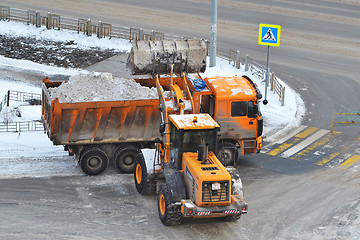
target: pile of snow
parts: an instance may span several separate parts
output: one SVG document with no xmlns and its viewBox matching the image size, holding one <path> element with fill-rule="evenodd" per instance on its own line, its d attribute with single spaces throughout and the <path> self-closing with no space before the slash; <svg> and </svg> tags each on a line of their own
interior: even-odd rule
<svg viewBox="0 0 360 240">
<path fill-rule="evenodd" d="M 58 98 L 60 102 L 65 103 L 83 102 L 100 101 L 112 101 L 129 100 L 152 99 L 158 99 L 157 89 L 142 86 L 133 79 L 117 78 L 113 78 L 112 73 L 97 73 L 94 72 L 81 74 L 70 77 L 68 81 L 55 88 L 48 88 L 50 94 L 53 99 Z"/>
<path fill-rule="evenodd" d="M 55 29 L 47 30 L 44 26 L 37 28 L 32 25 L 27 25 L 22 23 L 14 22 L 0 21 L 0 34 L 5 35 L 9 37 L 24 37 L 33 38 L 41 40 L 45 40 L 62 42 L 66 43 L 70 41 L 74 43 L 74 47 L 86 50 L 92 48 L 98 48 L 103 50 L 110 49 L 121 52 L 125 51 L 129 51 L 131 47 L 131 43 L 127 40 L 121 39 L 114 39 L 102 38 L 100 39 L 95 36 L 88 37 L 84 34 L 79 34 L 76 32 L 65 30 L 53 30 Z"/>
<path fill-rule="evenodd" d="M 0 56 L 0 69 L 2 69 L 21 72 L 22 71 L 26 71 L 31 72 L 40 73 L 44 74 L 44 77 L 50 75 L 70 75 L 68 76 L 75 75 L 81 73 L 81 72 L 85 73 L 88 71 L 83 70 L 73 69 L 69 69 L 41 64 L 33 62 L 26 60 L 13 59 L 2 56 Z M 0 87 L 0 91 L 6 91 L 11 89 L 1 88 Z M 39 92 L 41 93 L 41 89 L 38 88 Z M 33 92 L 31 91 L 26 91 L 25 89 L 25 92 Z M 13 88 L 14 91 L 17 88 Z"/>
</svg>

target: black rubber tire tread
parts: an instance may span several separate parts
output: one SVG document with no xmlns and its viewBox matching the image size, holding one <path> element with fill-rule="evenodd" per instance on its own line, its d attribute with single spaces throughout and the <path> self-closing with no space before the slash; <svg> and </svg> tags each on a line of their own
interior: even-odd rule
<svg viewBox="0 0 360 240">
<path fill-rule="evenodd" d="M 115 151 L 114 157 L 115 165 L 119 172 L 124 173 L 133 173 L 135 168 L 135 159 L 136 155 L 140 152 L 136 147 L 129 145 L 130 146 L 125 146 L 120 148 Z M 126 159 L 124 158 L 128 155 L 130 155 L 134 160 L 132 164 L 130 165 L 126 165 L 123 161 Z"/>
<path fill-rule="evenodd" d="M 141 152 L 137 154 L 135 160 L 135 166 L 134 175 L 135 185 L 138 192 L 143 195 L 155 195 L 156 193 L 156 185 L 154 181 L 150 181 L 148 177 L 146 164 L 142 153 Z M 141 174 L 142 176 L 140 184 L 138 183 L 137 178 L 137 166 L 139 165 L 141 169 Z"/>
<path fill-rule="evenodd" d="M 232 215 L 226 216 L 224 220 L 226 221 L 233 222 L 231 221 L 236 221 L 241 218 L 241 214 L 237 214 L 239 215 Z"/>
<path fill-rule="evenodd" d="M 158 205 L 158 210 L 160 219 L 163 224 L 167 226 L 173 226 L 181 224 L 183 217 L 181 213 L 180 209 L 179 209 L 175 207 L 170 207 L 171 202 L 172 203 L 170 199 L 170 195 L 167 184 L 165 183 L 164 183 L 160 185 L 157 197 Z M 163 215 L 161 214 L 160 207 L 160 203 L 159 205 L 161 195 L 163 195 L 165 200 L 165 214 Z"/>
<path fill-rule="evenodd" d="M 238 154 L 239 154 L 237 149 L 236 148 L 234 144 L 227 142 L 223 142 L 225 143 L 220 143 L 218 146 L 218 155 L 219 159 L 223 164 L 225 166 L 234 166 L 234 162 L 235 164 L 237 162 L 238 158 Z M 221 153 L 220 152 L 222 148 L 233 148 L 235 149 L 235 163 L 234 161 L 233 158 L 229 159 L 222 159 Z"/>
<path fill-rule="evenodd" d="M 108 155 L 102 150 L 101 149 L 97 147 L 92 147 L 94 148 L 86 149 L 83 153 L 82 151 L 81 156 L 79 160 L 81 168 L 83 172 L 89 175 L 98 175 L 104 172 L 108 165 L 109 161 Z M 93 157 L 97 157 L 101 162 L 100 166 L 96 168 L 95 169 L 90 166 L 89 167 L 88 161 Z"/>
</svg>

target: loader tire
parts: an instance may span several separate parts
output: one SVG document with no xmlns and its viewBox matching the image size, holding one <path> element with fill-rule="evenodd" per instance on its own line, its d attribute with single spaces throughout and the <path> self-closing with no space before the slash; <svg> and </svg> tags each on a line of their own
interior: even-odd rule
<svg viewBox="0 0 360 240">
<path fill-rule="evenodd" d="M 109 160 L 109 159 L 106 153 L 99 148 L 95 147 L 95 148 L 86 149 L 86 150 L 82 152 L 80 159 L 79 158 L 81 168 L 83 172 L 89 175 L 98 175 L 105 171 L 107 167 Z"/>
<path fill-rule="evenodd" d="M 135 185 L 138 192 L 143 195 L 151 195 L 156 193 L 156 186 L 155 182 L 150 180 L 148 177 L 147 169 L 145 161 L 142 153 L 138 153 L 135 158 L 135 168 L 134 175 Z"/>
<path fill-rule="evenodd" d="M 231 143 L 229 143 L 223 142 L 225 143 L 220 143 L 218 149 L 218 157 L 224 166 L 234 166 L 238 159 L 238 151 L 235 145 Z"/>
<path fill-rule="evenodd" d="M 230 215 L 225 217 L 225 221 L 230 221 L 228 222 L 235 221 L 241 218 L 241 214 L 237 214 L 239 215 Z"/>
<path fill-rule="evenodd" d="M 161 221 L 164 225 L 169 226 L 179 225 L 182 221 L 183 217 L 179 208 L 175 206 L 171 206 L 171 200 L 170 195 L 167 184 L 165 183 L 164 183 L 160 185 L 157 197 L 158 205 L 159 216 Z"/>
<path fill-rule="evenodd" d="M 116 168 L 122 173 L 132 173 L 134 172 L 135 164 L 135 158 L 139 151 L 136 147 L 132 146 L 126 146 L 116 150 L 114 157 Z"/>
</svg>

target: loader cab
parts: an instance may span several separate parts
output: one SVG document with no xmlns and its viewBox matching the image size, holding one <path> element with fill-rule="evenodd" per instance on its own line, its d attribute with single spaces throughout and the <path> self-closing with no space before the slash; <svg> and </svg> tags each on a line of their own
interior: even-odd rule
<svg viewBox="0 0 360 240">
<path fill-rule="evenodd" d="M 182 166 L 181 162 L 183 153 L 188 152 L 198 152 L 200 146 L 207 145 L 209 150 L 216 154 L 217 148 L 217 140 L 218 133 L 220 126 L 213 120 L 209 114 L 188 114 L 184 115 L 169 115 L 169 122 L 170 144 L 170 158 L 169 160 L 173 167 L 181 171 Z"/>
</svg>

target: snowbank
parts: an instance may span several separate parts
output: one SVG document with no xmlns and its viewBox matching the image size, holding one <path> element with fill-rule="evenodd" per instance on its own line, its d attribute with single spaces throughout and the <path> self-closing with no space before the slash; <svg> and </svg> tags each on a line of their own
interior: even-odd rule
<svg viewBox="0 0 360 240">
<path fill-rule="evenodd" d="M 26 37 L 44 40 L 63 42 L 65 43 L 70 41 L 74 43 L 74 47 L 84 49 L 88 49 L 96 47 L 103 50 L 110 49 L 121 52 L 125 51 L 129 51 L 131 47 L 131 43 L 127 40 L 121 39 L 114 39 L 102 38 L 100 39 L 95 36 L 88 37 L 84 34 L 79 34 L 76 32 L 64 30 L 53 30 L 55 29 L 48 30 L 44 27 L 37 28 L 32 25 L 27 25 L 22 23 L 12 22 L 0 21 L 0 34 L 9 36 L 10 37 Z"/>
<path fill-rule="evenodd" d="M 117 78 L 113 78 L 111 73 L 93 73 L 81 74 L 70 77 L 69 81 L 62 83 L 58 88 L 49 88 L 49 92 L 53 99 L 58 98 L 60 102 L 66 103 L 98 101 L 112 101 L 129 100 L 152 99 L 158 99 L 158 97 L 156 89 L 142 86 L 133 79 Z"/>
</svg>

